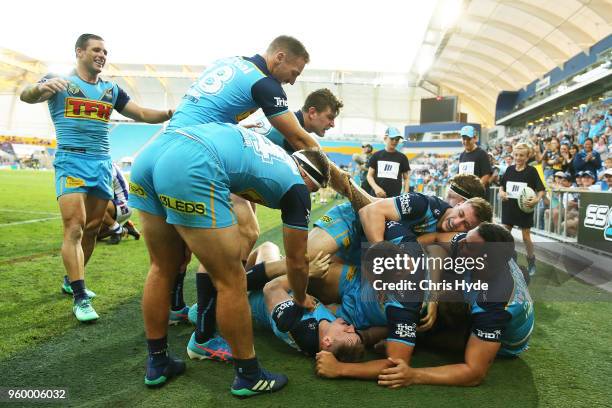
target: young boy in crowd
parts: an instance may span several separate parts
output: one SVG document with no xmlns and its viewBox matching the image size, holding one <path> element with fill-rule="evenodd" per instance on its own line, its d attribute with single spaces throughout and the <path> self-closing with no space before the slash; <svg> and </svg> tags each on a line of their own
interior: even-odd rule
<svg viewBox="0 0 612 408">
<path fill-rule="evenodd" d="M 502 224 L 511 231 L 515 225 L 521 229 L 523 241 L 525 245 L 527 254 L 529 276 L 534 276 L 536 267 L 535 262 L 534 248 L 530 234 L 530 230 L 533 226 L 534 220 L 533 213 L 526 213 L 520 210 L 518 203 L 518 199 L 523 189 L 528 186 L 536 192 L 537 196 L 529 200 L 526 205 L 531 208 L 535 207 L 545 194 L 545 188 L 536 169 L 527 163 L 531 153 L 530 147 L 524 143 L 520 143 L 514 147 L 513 155 L 515 164 L 508 167 L 502 178 L 500 188 L 500 196 L 502 200 Z"/>
</svg>

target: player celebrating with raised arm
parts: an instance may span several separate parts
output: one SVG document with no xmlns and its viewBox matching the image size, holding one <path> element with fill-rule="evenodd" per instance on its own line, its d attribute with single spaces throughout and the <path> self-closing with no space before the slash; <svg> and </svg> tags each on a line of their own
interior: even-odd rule
<svg viewBox="0 0 612 408">
<path fill-rule="evenodd" d="M 251 193 L 263 205 L 281 210 L 288 277 L 297 304 L 310 310 L 313 301 L 306 295 L 308 268 L 306 253 L 310 193 L 327 184 L 329 177 L 328 161 L 321 151 L 298 151 L 291 156 L 264 137 L 241 127 L 228 124 L 209 124 L 179 129 L 155 140 L 137 157 L 132 170 L 130 204 L 140 212 L 143 233 L 151 260 L 143 297 L 143 311 L 149 354 L 145 383 L 150 386 L 162 386 L 170 377 L 184 372 L 184 362 L 167 355 L 167 327 L 171 287 L 184 258 L 185 243 L 205 267 L 212 282 L 211 287 L 198 288 L 198 303 L 206 306 L 206 319 L 199 322 L 191 341 L 201 345 L 198 349 L 212 358 L 230 352 L 224 339 L 215 335 L 215 319 L 230 346 L 236 374 L 231 393 L 241 398 L 276 391 L 286 386 L 287 378 L 283 375 L 270 373 L 260 367 L 254 352 L 251 322 L 247 298 L 245 272 L 240 260 L 239 233 L 235 215 L 229 200 L 230 193 Z"/>
<path fill-rule="evenodd" d="M 64 235 L 61 253 L 69 282 L 65 289 L 74 295 L 73 312 L 78 320 L 84 322 L 100 318 L 90 303 L 94 293 L 85 288 L 84 269 L 93 251 L 96 240 L 109 200 L 113 198 L 111 159 L 109 153 L 109 123 L 111 114 L 114 108 L 123 115 L 136 121 L 151 123 L 161 123 L 171 118 L 172 110 L 162 111 L 143 108 L 133 102 L 125 92 L 115 84 L 98 78 L 106 62 L 107 52 L 103 39 L 95 34 L 83 34 L 76 40 L 75 49 L 77 62 L 75 70 L 67 76 L 46 75 L 38 83 L 24 88 L 20 97 L 22 101 L 33 104 L 47 101 L 58 139 L 58 149 L 54 160 L 56 194 L 62 218 Z"/>
</svg>

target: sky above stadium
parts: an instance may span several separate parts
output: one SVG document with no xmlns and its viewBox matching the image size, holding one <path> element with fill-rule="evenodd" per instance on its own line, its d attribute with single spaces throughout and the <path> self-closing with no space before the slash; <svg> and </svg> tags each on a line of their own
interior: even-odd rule
<svg viewBox="0 0 612 408">
<path fill-rule="evenodd" d="M 421 43 L 435 5 L 436 1 L 391 1 L 387 0 L 349 1 L 345 0 L 269 1 L 258 2 L 242 0 L 210 1 L 178 0 L 170 1 L 112 0 L 90 3 L 61 0 L 50 2 L 20 0 L 3 4 L 3 21 L 0 25 L 0 46 L 52 64 L 70 64 L 74 63 L 73 44 L 80 33 L 89 32 L 102 35 L 109 51 L 108 63 L 116 63 L 205 65 L 218 58 L 233 55 L 250 55 L 264 51 L 271 39 L 280 34 L 294 35 L 305 44 L 311 55 L 309 68 L 393 72 L 408 72 Z"/>
</svg>

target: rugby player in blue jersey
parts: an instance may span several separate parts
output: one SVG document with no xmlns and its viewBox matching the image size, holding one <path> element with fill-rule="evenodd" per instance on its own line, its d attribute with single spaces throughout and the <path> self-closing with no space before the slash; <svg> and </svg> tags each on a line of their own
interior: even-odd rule
<svg viewBox="0 0 612 408">
<path fill-rule="evenodd" d="M 341 319 L 337 319 L 330 309 L 315 299 L 315 308 L 309 311 L 294 303 L 286 274 L 286 264 L 280 253 L 278 246 L 270 242 L 264 242 L 251 253 L 247 262 L 247 289 L 249 293 L 249 302 L 253 319 L 256 324 L 271 331 L 278 338 L 291 347 L 312 358 L 320 350 L 330 351 L 341 361 L 358 361 L 363 354 L 364 346 L 362 338 L 368 339 L 369 333 L 357 333 L 354 327 Z M 318 255 L 309 262 L 309 277 L 320 277 L 326 274 L 329 266 L 329 256 Z M 191 343 L 187 350 L 190 357 L 200 359 L 203 354 L 198 352 L 198 345 Z M 189 320 L 196 325 L 196 304 L 189 311 Z"/>
<path fill-rule="evenodd" d="M 78 320 L 84 322 L 100 318 L 90 303 L 94 293 L 85 287 L 85 267 L 94 249 L 96 238 L 109 201 L 113 198 L 111 161 L 109 153 L 109 122 L 113 109 L 125 116 L 136 121 L 151 123 L 161 123 L 171 118 L 172 110 L 160 111 L 140 107 L 117 85 L 99 78 L 107 58 L 107 51 L 102 38 L 93 34 L 83 34 L 76 40 L 75 49 L 77 62 L 75 70 L 67 76 L 48 74 L 35 84 L 25 87 L 20 97 L 22 101 L 33 104 L 47 101 L 56 132 L 58 147 L 54 161 L 56 194 L 63 222 L 64 235 L 61 253 L 69 284 L 62 287 L 74 297 L 73 312 Z"/>
<path fill-rule="evenodd" d="M 456 205 L 452 207 L 440 198 L 417 193 L 407 193 L 397 197 L 378 200 L 360 209 L 358 216 L 350 203 L 341 204 L 333 208 L 314 223 L 315 227 L 309 234 L 309 254 L 312 256 L 321 251 L 326 254 L 334 254 L 345 263 L 358 265 L 361 252 L 361 243 L 364 238 L 373 243 L 382 241 L 387 221 L 399 222 L 415 234 L 420 235 L 429 232 L 465 231 L 483 221 L 490 221 L 492 215 L 490 205 L 480 197 L 472 196 L 462 189 L 462 194 L 472 197 L 466 200 L 452 197 Z"/>
<path fill-rule="evenodd" d="M 468 282 L 485 281 L 490 285 L 486 290 L 464 290 L 463 295 L 471 310 L 471 335 L 465 347 L 465 363 L 427 368 L 411 368 L 409 359 L 390 356 L 384 368 L 383 359 L 369 365 L 349 364 L 338 362 L 330 353 L 320 352 L 317 359 L 317 371 L 319 375 L 330 378 L 342 377 L 377 378 L 380 385 L 396 388 L 416 384 L 458 385 L 471 386 L 480 384 L 486 376 L 495 356 L 514 357 L 526 350 L 534 324 L 533 303 L 529 295 L 522 272 L 512 257 L 514 250 L 514 242 L 511 235 L 501 226 L 489 223 L 483 223 L 478 227 L 466 233 L 457 234 L 451 238 L 449 253 L 453 258 L 486 256 L 486 268 L 469 270 L 460 278 Z M 374 376 L 375 368 L 382 368 L 379 374 Z M 443 234 L 442 240 L 448 238 L 448 234 Z M 364 299 L 363 292 L 358 298 Z M 357 317 L 365 315 L 357 312 Z M 364 323 L 356 322 L 356 327 Z M 388 344 L 386 353 L 390 353 Z M 352 304 L 360 303 L 354 300 Z"/>
<path fill-rule="evenodd" d="M 313 133 L 320 137 L 324 137 L 326 131 L 335 126 L 335 120 L 344 104 L 328 89 L 322 88 L 312 92 L 307 96 L 301 109 L 294 113 L 301 127 L 308 132 Z M 277 129 L 264 117 L 249 119 L 251 123 L 245 126 L 256 132 L 264 135 L 274 143 L 284 148 L 287 152 L 291 153 L 296 150 L 287 140 L 283 134 Z"/>
<path fill-rule="evenodd" d="M 311 298 L 306 295 L 308 264 L 306 253 L 308 222 L 310 211 L 310 193 L 326 185 L 329 179 L 329 163 L 320 150 L 299 151 L 290 156 L 281 148 L 262 136 L 241 127 L 229 124 L 211 123 L 174 130 L 157 139 L 141 152 L 132 167 L 130 206 L 139 209 L 144 237 L 150 255 L 151 265 L 145 285 L 143 300 L 143 312 L 149 352 L 145 382 L 148 386 L 161 386 L 171 377 L 184 372 L 185 362 L 167 355 L 167 326 L 170 300 L 168 296 L 177 273 L 184 259 L 185 244 L 205 267 L 212 284 L 207 290 L 198 289 L 198 303 L 205 311 L 216 310 L 199 320 L 190 342 L 199 345 L 197 349 L 209 358 L 225 359 L 231 353 L 236 375 L 230 391 L 236 396 L 246 397 L 279 390 L 287 384 L 285 375 L 270 373 L 260 367 L 254 352 L 250 314 L 246 291 L 246 275 L 241 261 L 237 221 L 229 199 L 230 193 L 255 196 L 262 205 L 281 210 L 288 277 L 295 303 L 309 310 L 314 306 Z M 225 339 L 215 335 L 216 322 Z"/>
</svg>

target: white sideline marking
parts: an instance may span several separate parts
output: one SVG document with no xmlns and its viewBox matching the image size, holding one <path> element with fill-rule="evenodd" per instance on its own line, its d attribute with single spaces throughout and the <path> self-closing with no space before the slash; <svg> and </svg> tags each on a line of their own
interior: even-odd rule
<svg viewBox="0 0 612 408">
<path fill-rule="evenodd" d="M 33 223 L 46 221 L 51 220 L 58 219 L 62 218 L 59 216 L 54 216 L 56 217 L 52 217 L 37 219 L 35 219 L 23 221 L 0 224 L 0 228 L 18 225 Z"/>
<path fill-rule="evenodd" d="M 53 212 L 33 211 L 23 210 L 5 209 L 1 209 L 0 207 L 0 212 L 4 212 L 21 213 L 31 214 L 48 215 L 58 215 L 58 213 L 57 212 Z"/>
</svg>

